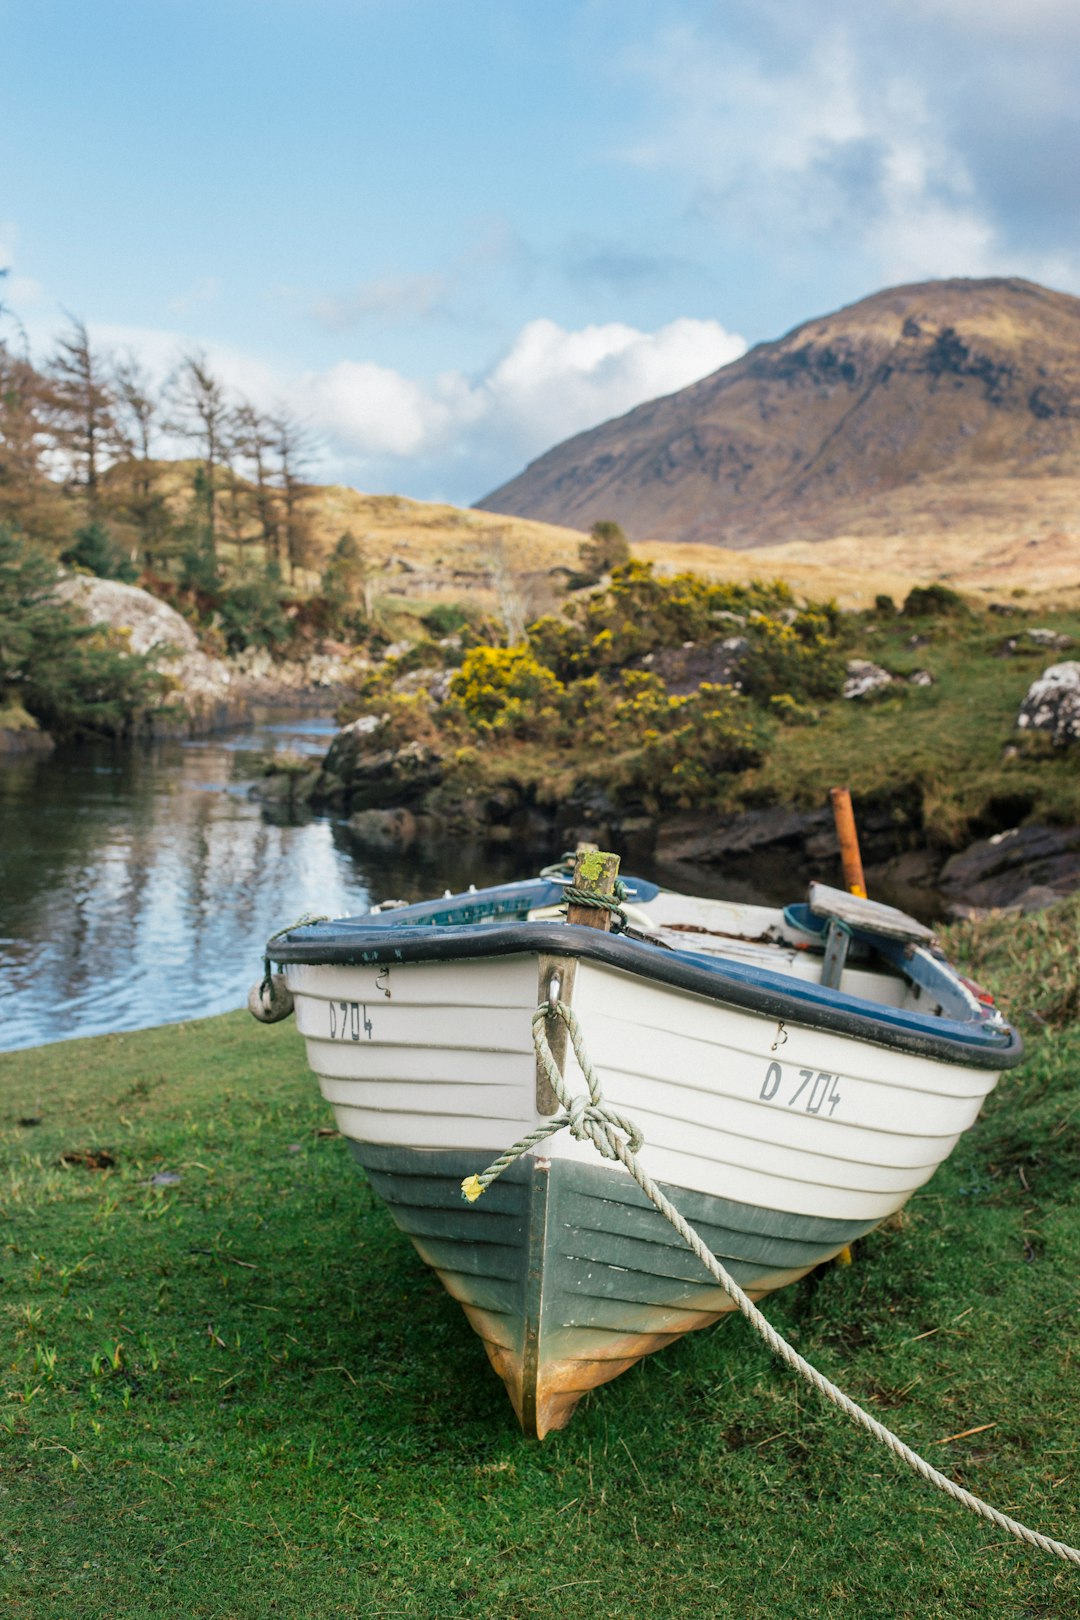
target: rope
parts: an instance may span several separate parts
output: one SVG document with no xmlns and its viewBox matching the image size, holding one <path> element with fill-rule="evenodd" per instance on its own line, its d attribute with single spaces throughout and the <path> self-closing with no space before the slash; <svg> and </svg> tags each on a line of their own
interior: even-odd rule
<svg viewBox="0 0 1080 1620">
<path fill-rule="evenodd" d="M 628 889 L 621 879 L 616 879 L 613 894 L 609 896 L 601 894 L 591 889 L 585 889 L 577 887 L 571 883 L 564 887 L 563 892 L 567 903 L 611 912 L 625 927 L 626 918 L 622 903 L 627 899 Z"/>
<path fill-rule="evenodd" d="M 924 1479 L 992 1524 L 1033 1547 L 1080 1567 L 1080 1551 L 1031 1529 L 993 1507 L 940 1472 L 806 1361 L 773 1327 L 640 1164 L 636 1155 L 644 1140 L 638 1128 L 603 1101 L 599 1080 L 588 1054 L 576 1014 L 560 1000 L 551 1007 L 541 1002 L 532 1019 L 533 1040 L 538 1060 L 565 1111 L 518 1142 L 480 1174 L 462 1182 L 462 1194 L 471 1203 L 518 1157 L 558 1130 L 568 1128 L 578 1140 L 590 1140 L 604 1158 L 620 1162 L 775 1355 Z M 545 1025 L 550 1012 L 565 1024 L 588 1087 L 588 1097 L 572 1097 L 549 1045 Z"/>
<path fill-rule="evenodd" d="M 331 920 L 325 915 L 304 913 L 297 920 L 273 933 L 267 940 L 267 950 L 263 960 L 264 975 L 259 989 L 271 987 L 272 975 L 272 958 L 269 948 L 275 940 L 281 938 L 295 930 Z"/>
</svg>

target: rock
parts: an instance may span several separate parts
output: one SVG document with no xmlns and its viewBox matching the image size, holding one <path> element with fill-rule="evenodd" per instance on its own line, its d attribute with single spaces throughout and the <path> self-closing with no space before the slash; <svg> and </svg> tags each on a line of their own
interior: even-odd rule
<svg viewBox="0 0 1080 1620">
<path fill-rule="evenodd" d="M 414 741 L 401 747 L 370 750 L 370 732 L 359 730 L 355 721 L 352 727 L 336 735 L 311 794 L 311 802 L 345 810 L 390 809 L 401 807 L 418 808 L 426 793 L 442 780 L 444 768 L 442 755 L 433 747 Z"/>
<path fill-rule="evenodd" d="M 748 812 L 725 823 L 712 816 L 691 814 L 670 819 L 659 825 L 654 855 L 662 863 L 725 864 L 733 857 L 752 854 L 775 846 L 802 849 L 815 834 L 833 838 L 833 852 L 836 848 L 831 812 L 826 809 L 805 811 L 780 806 Z"/>
<path fill-rule="evenodd" d="M 940 889 L 957 903 L 981 908 L 1019 908 L 1027 895 L 1028 910 L 1080 889 L 1080 827 L 1057 828 L 1033 824 L 1003 832 L 976 843 L 947 860 L 940 875 Z M 1050 898 L 1039 899 L 1039 891 Z"/>
<path fill-rule="evenodd" d="M 1054 745 L 1063 746 L 1080 741 L 1080 662 L 1068 661 L 1048 667 L 1040 678 L 1032 683 L 1021 705 L 1016 724 L 1020 730 L 1030 729 L 1050 732 Z"/>
<path fill-rule="evenodd" d="M 154 732 L 205 732 L 242 722 L 249 717 L 252 701 L 271 702 L 309 691 L 327 691 L 344 685 L 361 657 L 339 644 L 290 662 L 275 662 L 265 648 L 249 648 L 227 661 L 202 652 L 194 628 L 166 602 L 135 586 L 85 575 L 64 575 L 57 583 L 55 595 L 81 612 L 90 623 L 105 626 L 124 638 L 132 654 L 151 654 L 154 666 L 166 676 L 172 690 L 165 700 L 165 713 L 155 711 L 145 718 L 145 729 Z"/>
<path fill-rule="evenodd" d="M 935 684 L 935 677 L 929 670 L 921 669 L 912 673 L 908 678 L 909 684 L 918 687 L 928 687 Z"/>
<path fill-rule="evenodd" d="M 1043 628 L 1031 628 L 1026 633 L 1028 639 L 1037 646 L 1049 648 L 1055 650 L 1064 650 L 1073 646 L 1073 638 L 1066 634 Z"/>
<path fill-rule="evenodd" d="M 697 691 L 703 683 L 722 685 L 733 684 L 739 672 L 741 661 L 750 644 L 745 636 L 731 636 L 711 642 L 688 642 L 677 648 L 664 648 L 645 655 L 639 661 L 640 666 L 659 676 L 672 696 L 685 696 Z"/>
<path fill-rule="evenodd" d="M 416 840 L 418 829 L 417 817 L 403 805 L 390 808 L 362 810 L 352 815 L 347 822 L 348 833 L 355 842 L 368 849 L 384 850 L 409 848 Z"/>
<path fill-rule="evenodd" d="M 893 677 L 883 668 L 869 661 L 860 659 L 852 659 L 847 662 L 847 678 L 842 689 L 842 696 L 847 699 L 859 699 L 879 690 L 892 683 Z"/>
<path fill-rule="evenodd" d="M 50 734 L 41 730 L 37 721 L 19 704 L 13 703 L 0 710 L 0 757 L 7 758 L 48 755 L 55 749 L 55 743 Z"/>
</svg>

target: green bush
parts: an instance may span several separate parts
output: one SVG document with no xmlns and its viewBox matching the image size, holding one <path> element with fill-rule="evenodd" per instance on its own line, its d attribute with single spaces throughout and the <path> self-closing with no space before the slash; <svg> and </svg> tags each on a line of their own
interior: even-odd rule
<svg viewBox="0 0 1080 1620">
<path fill-rule="evenodd" d="M 470 616 L 467 610 L 458 603 L 436 603 L 423 617 L 421 622 L 431 635 L 438 637 L 449 637 L 462 631 L 470 622 Z"/>
<path fill-rule="evenodd" d="M 70 608 L 53 598 L 57 572 L 54 563 L 33 545 L 0 527 L 0 708 L 19 703 L 43 728 L 62 736 L 123 733 L 130 728 L 139 711 L 160 700 L 167 682 L 151 667 L 147 656 L 127 653 L 125 639 L 112 632 L 82 623 Z"/>
<path fill-rule="evenodd" d="M 742 685 L 747 694 L 765 702 L 776 696 L 787 696 L 797 704 L 839 697 L 846 674 L 846 661 L 837 611 L 832 603 L 812 605 L 782 620 L 759 612 L 751 617 L 746 630 L 749 645 L 742 661 Z"/>
<path fill-rule="evenodd" d="M 928 617 L 969 617 L 969 610 L 963 598 L 955 591 L 941 583 L 933 583 L 927 586 L 915 586 L 908 594 L 903 604 L 902 613 L 907 618 Z"/>
<path fill-rule="evenodd" d="M 101 578 L 113 579 L 132 584 L 138 579 L 139 570 L 129 556 L 113 539 L 103 524 L 95 522 L 75 532 L 74 544 L 61 554 L 61 562 L 83 570 Z"/>
<path fill-rule="evenodd" d="M 216 609 L 227 650 L 234 654 L 254 645 L 280 651 L 293 637 L 293 627 L 283 608 L 279 586 L 272 574 L 268 573 L 218 591 Z"/>
<path fill-rule="evenodd" d="M 698 691 L 685 697 L 668 699 L 667 729 L 648 728 L 643 735 L 641 750 L 631 775 L 631 784 L 658 803 L 673 802 L 685 807 L 707 803 L 714 798 L 725 777 L 759 763 L 764 745 L 764 727 L 748 702 L 730 688 L 704 683 Z"/>
</svg>

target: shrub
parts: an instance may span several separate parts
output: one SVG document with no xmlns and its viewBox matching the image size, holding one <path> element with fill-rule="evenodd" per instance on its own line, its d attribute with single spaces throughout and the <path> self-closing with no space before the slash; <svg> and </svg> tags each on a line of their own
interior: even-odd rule
<svg viewBox="0 0 1080 1620">
<path fill-rule="evenodd" d="M 526 648 L 505 648 L 482 646 L 470 651 L 450 682 L 449 717 L 461 717 L 474 731 L 536 738 L 549 734 L 558 722 L 565 688 L 562 682 Z"/>
<path fill-rule="evenodd" d="M 671 801 L 687 807 L 712 801 L 724 777 L 760 762 L 764 738 L 762 723 L 745 699 L 731 689 L 705 683 L 695 693 L 683 698 L 669 698 L 668 729 L 647 729 L 633 775 L 638 789 L 658 802 Z"/>
<path fill-rule="evenodd" d="M 595 583 L 605 574 L 630 562 L 630 548 L 623 530 L 618 523 L 608 520 L 599 520 L 592 525 L 589 538 L 582 542 L 579 553 L 582 567 L 581 575 L 575 576 L 571 583 L 587 585 Z"/>
<path fill-rule="evenodd" d="M 137 712 L 160 699 L 167 681 L 151 668 L 148 656 L 128 654 L 125 640 L 115 633 L 82 623 L 69 608 L 53 599 L 56 566 L 30 543 L 17 538 L 8 530 L 0 527 L 0 708 L 17 702 L 45 728 L 65 736 L 84 734 L 120 734 L 129 728 Z"/>
<path fill-rule="evenodd" d="M 61 553 L 61 561 L 99 577 L 133 584 L 138 577 L 139 570 L 128 554 L 115 542 L 103 524 L 95 522 L 75 532 L 73 545 Z"/>
<path fill-rule="evenodd" d="M 913 587 L 904 601 L 902 612 L 905 617 L 968 617 L 969 610 L 962 597 L 955 591 L 941 583 L 933 583 L 927 586 Z"/>
<path fill-rule="evenodd" d="M 785 620 L 759 613 L 752 616 L 746 630 L 749 645 L 742 662 L 742 686 L 749 695 L 762 700 L 785 695 L 797 704 L 839 696 L 846 673 L 846 661 L 839 632 L 838 613 L 833 603 L 807 607 Z"/>
<path fill-rule="evenodd" d="M 470 623 L 470 616 L 466 609 L 456 603 L 436 603 L 423 617 L 421 622 L 431 635 L 438 637 L 447 637 L 457 634 Z"/>
<path fill-rule="evenodd" d="M 217 611 L 227 650 L 234 654 L 252 646 L 262 646 L 274 650 L 282 648 L 293 637 L 293 626 L 283 609 L 278 582 L 269 573 L 221 590 L 218 595 Z"/>
</svg>

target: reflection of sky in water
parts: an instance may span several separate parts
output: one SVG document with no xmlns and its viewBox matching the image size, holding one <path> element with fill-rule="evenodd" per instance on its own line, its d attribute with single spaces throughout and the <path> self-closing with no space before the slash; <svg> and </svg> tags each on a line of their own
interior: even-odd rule
<svg viewBox="0 0 1080 1620">
<path fill-rule="evenodd" d="M 370 886 L 328 820 L 312 819 L 301 825 L 274 825 L 246 792 L 254 754 L 280 746 L 322 754 L 333 727 L 310 717 L 296 726 L 278 722 L 255 733 L 136 749 L 82 749 L 46 762 L 9 764 L 0 770 L 0 1047 L 8 1049 L 77 1034 L 91 1034 L 207 1015 L 240 1005 L 260 969 L 265 937 L 307 911 L 341 915 L 366 909 Z"/>
<path fill-rule="evenodd" d="M 279 749 L 322 756 L 335 728 L 309 715 L 297 722 L 282 719 L 223 737 L 129 748 L 102 746 L 64 750 L 50 760 L 0 762 L 0 1050 L 211 1015 L 241 1005 L 260 970 L 267 936 L 306 913 L 350 915 L 388 897 L 410 900 L 529 875 L 561 851 L 450 844 L 383 856 L 355 852 L 339 822 L 303 814 L 297 819 L 262 807 L 247 791 L 265 756 Z M 630 870 L 693 892 L 744 900 L 785 901 L 804 892 L 804 881 L 785 871 L 771 851 L 767 871 L 754 874 L 741 856 L 734 871 L 656 870 L 649 861 L 635 862 Z"/>
</svg>

